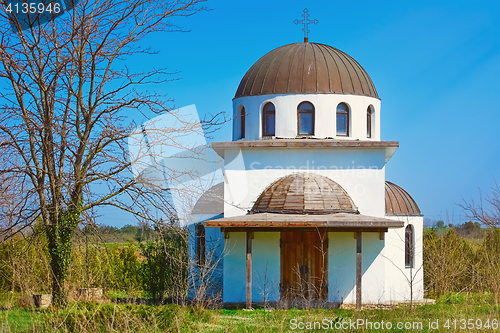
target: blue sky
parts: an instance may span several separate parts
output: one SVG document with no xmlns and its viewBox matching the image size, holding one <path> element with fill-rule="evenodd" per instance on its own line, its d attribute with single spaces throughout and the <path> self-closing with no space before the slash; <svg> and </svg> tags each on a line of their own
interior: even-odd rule
<svg viewBox="0 0 500 333">
<path fill-rule="evenodd" d="M 361 64 L 371 77 L 382 100 L 381 119 L 382 140 L 399 140 L 400 147 L 386 167 L 386 178 L 404 188 L 414 197 L 425 217 L 434 220 L 442 219 L 452 223 L 463 223 L 467 217 L 456 204 L 478 195 L 478 188 L 488 193 L 495 180 L 500 181 L 500 147 L 500 0 L 373 1 L 254 1 L 241 0 L 233 1 L 211 0 L 204 5 L 212 9 L 187 18 L 175 18 L 171 22 L 191 31 L 187 33 L 161 33 L 149 37 L 141 42 L 159 50 L 159 54 L 141 60 L 136 66 L 167 66 L 171 71 L 181 71 L 175 76 L 178 80 L 156 87 L 175 100 L 172 106 L 181 107 L 194 104 L 201 113 L 232 112 L 232 99 L 242 77 L 252 64 L 269 51 L 283 45 L 303 40 L 302 26 L 293 25 L 293 20 L 301 18 L 303 8 L 308 7 L 312 19 L 318 19 L 319 23 L 310 27 L 310 41 L 331 45 L 349 54 Z M 214 141 L 231 140 L 231 128 L 229 124 L 215 134 Z M 107 222 L 116 225 L 121 224 L 118 217 Z"/>
</svg>

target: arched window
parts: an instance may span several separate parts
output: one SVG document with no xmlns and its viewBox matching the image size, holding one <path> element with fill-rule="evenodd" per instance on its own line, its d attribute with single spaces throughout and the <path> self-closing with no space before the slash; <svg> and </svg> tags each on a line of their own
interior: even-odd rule
<svg viewBox="0 0 500 333">
<path fill-rule="evenodd" d="M 372 120 L 373 108 L 370 104 L 367 109 L 367 138 L 371 138 L 372 136 Z"/>
<path fill-rule="evenodd" d="M 274 104 L 270 103 L 268 103 L 263 107 L 262 130 L 263 136 L 274 136 L 275 134 L 275 108 Z"/>
<path fill-rule="evenodd" d="M 196 247 L 197 265 L 201 267 L 205 265 L 205 227 L 203 223 L 198 223 L 196 226 Z"/>
<path fill-rule="evenodd" d="M 315 113 L 314 106 L 309 102 L 303 102 L 299 104 L 297 111 L 298 127 L 298 135 L 314 135 L 314 129 Z"/>
<path fill-rule="evenodd" d="M 413 268 L 414 264 L 414 255 L 415 251 L 414 246 L 414 238 L 413 227 L 410 223 L 405 229 L 405 267 L 409 268 Z"/>
<path fill-rule="evenodd" d="M 240 137 L 241 139 L 245 138 L 245 118 L 246 114 L 245 112 L 245 108 L 242 106 L 240 110 Z"/>
<path fill-rule="evenodd" d="M 336 119 L 337 125 L 337 136 L 349 136 L 349 110 L 348 106 L 344 103 L 340 103 L 337 107 Z"/>
</svg>

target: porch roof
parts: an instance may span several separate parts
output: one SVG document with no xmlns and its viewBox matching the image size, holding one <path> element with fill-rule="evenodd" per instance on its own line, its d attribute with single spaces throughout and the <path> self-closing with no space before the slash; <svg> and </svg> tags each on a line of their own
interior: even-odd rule
<svg viewBox="0 0 500 333">
<path fill-rule="evenodd" d="M 272 228 L 295 228 L 314 227 L 334 229 L 364 229 L 399 228 L 404 226 L 404 222 L 400 221 L 358 214 L 348 213 L 339 213 L 319 215 L 301 214 L 256 213 L 247 215 L 237 216 L 205 221 L 205 226 L 210 227 L 225 227 Z"/>
</svg>

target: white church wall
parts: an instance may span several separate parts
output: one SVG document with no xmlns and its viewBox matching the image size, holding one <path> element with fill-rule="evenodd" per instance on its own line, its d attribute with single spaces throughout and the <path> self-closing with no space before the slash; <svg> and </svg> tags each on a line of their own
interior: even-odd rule
<svg viewBox="0 0 500 333">
<path fill-rule="evenodd" d="M 224 288 L 223 293 L 223 302 L 244 302 L 246 298 L 246 260 L 245 262 L 246 254 L 246 234 L 243 232 L 232 232 L 227 239 L 224 240 L 225 255 L 224 256 L 223 284 Z"/>
<path fill-rule="evenodd" d="M 262 138 L 262 109 L 267 102 L 274 103 L 276 110 L 276 125 L 275 136 L 283 138 L 297 138 L 297 106 L 304 101 L 310 101 L 315 108 L 315 138 L 334 138 L 368 140 L 380 140 L 380 114 L 381 104 L 379 99 L 365 96 L 337 94 L 295 94 L 289 95 L 276 94 L 272 95 L 250 96 L 233 99 L 233 114 L 235 118 L 233 122 L 233 141 L 241 138 L 239 114 L 239 110 L 243 105 L 247 115 L 246 119 L 245 140 L 257 140 Z M 350 107 L 350 136 L 346 137 L 336 135 L 336 107 L 343 102 Z M 374 118 L 371 138 L 367 138 L 367 107 L 373 105 Z"/>
<path fill-rule="evenodd" d="M 393 301 L 410 301 L 411 298 L 410 287 L 413 286 L 413 300 L 422 300 L 424 296 L 423 277 L 423 216 L 384 216 L 386 218 L 405 222 L 405 227 L 394 229 L 390 229 L 386 235 L 386 247 L 384 251 L 384 255 L 386 262 L 386 269 L 387 273 L 385 286 L 386 290 L 387 298 Z M 405 229 L 408 224 L 412 224 L 414 228 L 415 254 L 413 268 L 405 268 Z"/>
<path fill-rule="evenodd" d="M 378 232 L 367 232 L 362 234 L 362 273 L 363 271 L 362 281 L 363 303 L 381 303 L 385 302 L 385 291 L 381 288 L 384 284 L 386 272 L 385 269 L 386 266 L 385 261 L 381 254 L 384 248 L 385 240 L 380 240 Z"/>
<path fill-rule="evenodd" d="M 244 215 L 252 208 L 255 201 L 265 188 L 281 177 L 299 172 L 309 172 L 325 176 L 336 182 L 345 189 L 361 213 L 365 215 L 383 217 L 385 213 L 385 157 L 383 149 L 315 149 L 311 148 L 305 149 L 253 149 L 241 150 L 242 162 L 237 165 L 230 164 L 225 170 L 225 217 Z M 241 152 L 236 150 L 225 150 L 225 160 L 230 161 Z"/>
<path fill-rule="evenodd" d="M 253 302 L 275 302 L 279 300 L 280 268 L 280 232 L 255 232 L 252 242 L 252 298 Z"/>
<path fill-rule="evenodd" d="M 348 300 L 351 302 L 355 291 L 356 275 L 356 241 L 353 236 L 353 232 L 330 232 L 328 235 L 329 239 L 328 256 L 328 301 L 341 303 Z"/>
<path fill-rule="evenodd" d="M 280 232 L 255 232 L 252 242 L 252 302 L 264 302 L 264 300 L 271 302 L 276 302 L 279 298 L 280 268 L 280 245 L 279 247 L 280 236 Z M 223 281 L 224 285 L 223 302 L 246 302 L 246 233 L 242 232 L 229 232 L 229 238 L 225 240 L 226 251 L 224 257 L 224 277 Z"/>
<path fill-rule="evenodd" d="M 355 288 L 356 280 L 356 240 L 353 232 L 329 232 L 328 269 L 329 293 L 328 301 L 350 304 L 356 303 L 356 292 Z M 362 303 L 380 303 L 384 302 L 386 296 L 383 289 L 385 278 L 385 262 L 380 254 L 384 246 L 384 241 L 379 239 L 379 233 L 372 233 L 366 232 L 362 234 Z"/>
</svg>

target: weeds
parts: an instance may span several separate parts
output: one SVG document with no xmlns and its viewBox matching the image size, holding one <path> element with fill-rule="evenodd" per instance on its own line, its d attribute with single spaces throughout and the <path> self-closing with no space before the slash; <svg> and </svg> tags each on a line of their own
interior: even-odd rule
<svg viewBox="0 0 500 333">
<path fill-rule="evenodd" d="M 318 309 L 299 310 L 295 309 L 270 311 L 261 309 L 250 311 L 221 309 L 217 310 L 209 310 L 187 306 L 173 305 L 160 305 L 156 306 L 136 305 L 99 304 L 94 302 L 71 303 L 67 309 L 61 310 L 50 309 L 35 311 L 31 309 L 14 309 L 7 311 L 0 311 L 0 331 L 12 333 L 25 332 L 73 332 L 77 333 L 116 332 L 257 332 L 261 333 L 297 331 L 291 328 L 294 322 L 312 323 L 316 322 L 323 323 L 327 322 L 331 325 L 356 322 L 360 319 L 373 322 L 390 322 L 394 325 L 399 322 L 422 323 L 423 331 L 428 331 L 429 321 L 439 320 L 442 324 L 448 319 L 474 318 L 483 320 L 499 318 L 500 308 L 496 306 L 493 295 L 489 293 L 443 295 L 435 305 L 427 305 L 414 308 L 403 306 L 390 311 L 384 310 L 364 310 L 360 311 L 341 309 L 334 310 Z M 347 327 L 343 332 L 376 331 L 368 329 Z M 324 329 L 308 330 L 309 331 L 324 331 Z"/>
</svg>

